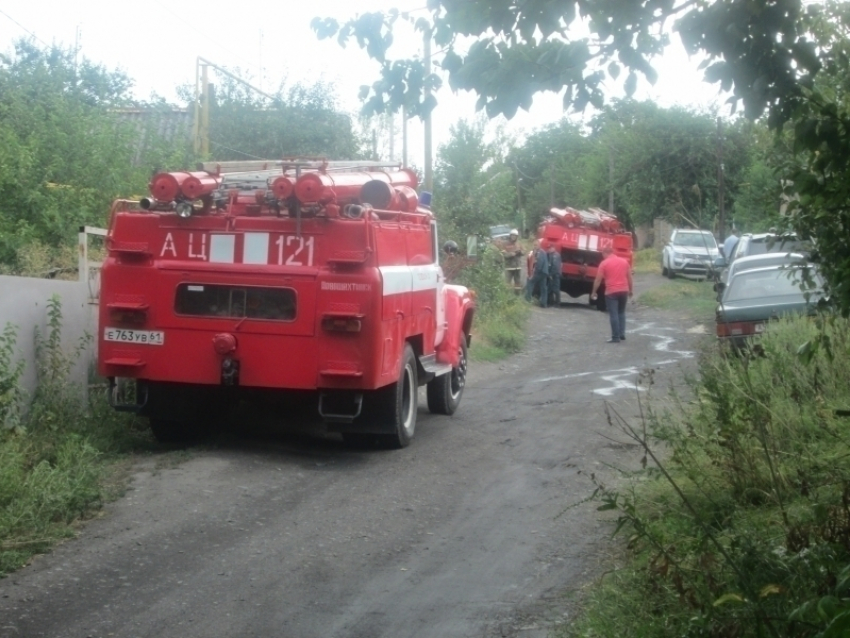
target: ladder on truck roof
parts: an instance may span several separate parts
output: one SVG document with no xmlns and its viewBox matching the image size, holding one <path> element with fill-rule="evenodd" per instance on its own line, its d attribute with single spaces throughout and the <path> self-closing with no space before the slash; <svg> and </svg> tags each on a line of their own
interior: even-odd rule
<svg viewBox="0 0 850 638">
<path fill-rule="evenodd" d="M 202 170 L 214 174 L 224 175 L 234 173 L 249 173 L 266 172 L 280 174 L 292 170 L 297 172 L 301 170 L 328 171 L 350 171 L 364 169 L 387 168 L 400 168 L 400 163 L 366 160 L 356 160 L 332 161 L 321 158 L 303 157 L 294 157 L 275 160 L 253 160 L 217 161 L 202 162 L 197 165 L 197 170 Z"/>
</svg>

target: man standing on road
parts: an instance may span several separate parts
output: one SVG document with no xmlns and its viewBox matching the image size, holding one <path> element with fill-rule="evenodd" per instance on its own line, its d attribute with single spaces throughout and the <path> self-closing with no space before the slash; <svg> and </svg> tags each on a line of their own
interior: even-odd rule
<svg viewBox="0 0 850 638">
<path fill-rule="evenodd" d="M 549 260 L 546 252 L 541 246 L 539 240 L 535 240 L 533 253 L 534 267 L 532 275 L 527 282 L 525 297 L 527 302 L 531 302 L 534 289 L 539 285 L 539 298 L 540 306 L 544 308 L 548 307 L 548 290 L 549 266 Z"/>
<path fill-rule="evenodd" d="M 512 229 L 507 240 L 501 246 L 501 253 L 504 261 L 506 277 L 508 283 L 518 294 L 521 289 L 521 259 L 523 252 L 518 240 L 518 230 Z"/>
<path fill-rule="evenodd" d="M 733 229 L 729 236 L 726 239 L 723 244 L 723 253 L 725 258 L 728 263 L 731 257 L 732 252 L 735 248 L 739 239 L 740 232 L 736 229 Z"/>
<path fill-rule="evenodd" d="M 602 249 L 603 259 L 599 266 L 593 285 L 590 299 L 594 301 L 597 297 L 597 291 L 604 280 L 605 288 L 605 301 L 609 315 L 611 330 L 611 337 L 607 342 L 612 343 L 618 343 L 625 339 L 625 311 L 628 298 L 633 297 L 633 283 L 630 264 L 626 259 L 615 254 L 611 245 Z"/>
<path fill-rule="evenodd" d="M 549 269 L 549 293 L 555 307 L 560 307 L 561 301 L 561 293 L 560 284 L 562 264 L 561 256 L 554 243 L 550 243 L 548 247 Z"/>
</svg>

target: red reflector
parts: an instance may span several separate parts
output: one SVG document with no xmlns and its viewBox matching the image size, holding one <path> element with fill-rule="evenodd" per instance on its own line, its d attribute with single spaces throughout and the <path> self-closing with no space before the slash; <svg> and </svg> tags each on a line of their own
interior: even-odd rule
<svg viewBox="0 0 850 638">
<path fill-rule="evenodd" d="M 147 313 L 146 309 L 141 309 L 119 308 L 109 308 L 109 318 L 111 324 L 119 326 L 140 326 L 145 324 L 147 320 Z"/>
<path fill-rule="evenodd" d="M 104 360 L 105 365 L 114 366 L 136 368 L 140 368 L 146 365 L 144 361 L 138 358 L 128 357 L 115 357 Z"/>
<path fill-rule="evenodd" d="M 742 336 L 748 336 L 756 333 L 756 324 L 752 322 L 717 322 L 717 337 Z"/>
</svg>

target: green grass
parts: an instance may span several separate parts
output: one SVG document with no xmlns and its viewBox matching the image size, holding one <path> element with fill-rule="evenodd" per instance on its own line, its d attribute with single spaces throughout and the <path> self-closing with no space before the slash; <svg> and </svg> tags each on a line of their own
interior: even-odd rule
<svg viewBox="0 0 850 638">
<path fill-rule="evenodd" d="M 58 300 L 54 298 L 48 304 L 49 325 L 47 334 L 36 338 L 38 388 L 28 402 L 19 389 L 23 366 L 14 358 L 16 333 L 9 325 L 0 337 L 0 386 L 3 390 L 0 406 L 0 513 L 0 576 L 26 565 L 33 555 L 44 552 L 57 542 L 74 535 L 79 521 L 91 516 L 107 501 L 121 494 L 126 484 L 127 456 L 130 452 L 153 449 L 154 445 L 148 432 L 125 415 L 117 413 L 108 406 L 104 391 L 93 392 L 87 401 L 84 389 L 71 382 L 70 372 L 82 349 L 66 352 L 60 347 L 61 311 Z"/>
<path fill-rule="evenodd" d="M 750 355 L 736 355 L 714 346 L 700 354 L 697 375 L 687 380 L 689 392 L 643 406 L 644 421 L 633 423 L 612 415 L 612 422 L 643 449 L 648 461 L 646 469 L 625 474 L 617 487 L 599 487 L 600 508 L 616 513 L 618 534 L 626 541 L 612 569 L 585 593 L 582 615 L 558 636 L 621 636 L 625 638 L 802 636 L 822 638 L 850 635 L 850 420 L 835 411 L 848 403 L 850 371 L 850 321 L 831 318 L 795 318 L 773 322 Z M 797 353 L 803 342 L 819 344 L 807 361 Z"/>
<path fill-rule="evenodd" d="M 494 251 L 485 251 L 477 262 L 469 264 L 457 274 L 458 282 L 469 287 L 476 294 L 476 313 L 472 328 L 473 339 L 469 357 L 474 361 L 497 361 L 521 350 L 525 342 L 525 327 L 530 311 L 529 305 L 506 284 L 503 268 L 499 254 Z"/>
<path fill-rule="evenodd" d="M 653 248 L 639 250 L 634 252 L 633 257 L 633 269 L 636 274 L 661 274 L 661 253 L 657 250 Z"/>
<path fill-rule="evenodd" d="M 712 281 L 698 281 L 689 279 L 677 278 L 654 287 L 639 296 L 638 301 L 647 306 L 663 310 L 683 312 L 695 318 L 703 320 L 713 320 L 717 303 Z"/>
</svg>

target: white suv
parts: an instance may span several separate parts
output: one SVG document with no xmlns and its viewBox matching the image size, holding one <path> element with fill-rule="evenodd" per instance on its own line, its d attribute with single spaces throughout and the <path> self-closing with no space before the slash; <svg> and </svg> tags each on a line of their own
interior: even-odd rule
<svg viewBox="0 0 850 638">
<path fill-rule="evenodd" d="M 713 267 L 714 262 L 720 254 L 718 246 L 713 234 L 709 231 L 690 229 L 675 229 L 672 234 L 662 253 L 662 274 L 672 279 L 676 274 L 685 275 L 692 275 L 701 278 L 705 278 Z"/>
</svg>

